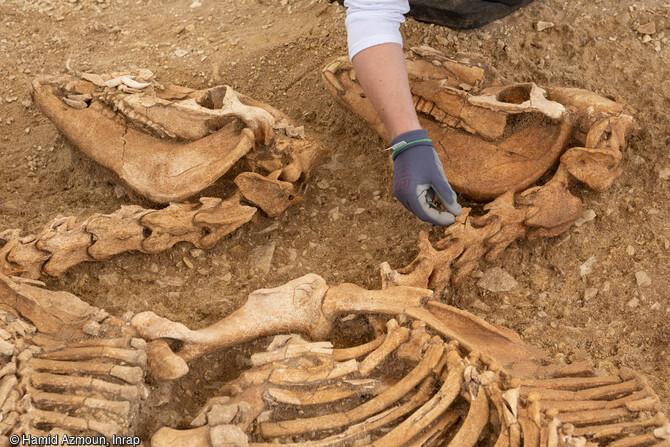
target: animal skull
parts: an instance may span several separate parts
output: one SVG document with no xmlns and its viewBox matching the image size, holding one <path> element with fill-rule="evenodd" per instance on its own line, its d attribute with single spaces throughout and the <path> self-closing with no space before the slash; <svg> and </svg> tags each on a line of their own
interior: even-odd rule
<svg viewBox="0 0 670 447">
<path fill-rule="evenodd" d="M 311 170 L 323 161 L 325 150 L 320 144 L 305 135 L 301 127 L 294 126 L 288 117 L 272 107 L 236 92 L 230 86 L 219 86 L 204 90 L 196 90 L 170 84 L 158 84 L 149 70 L 139 70 L 136 74 L 124 73 L 106 76 L 88 73 L 63 76 L 42 76 L 32 81 L 32 96 L 39 108 L 73 144 L 88 156 L 113 172 L 131 191 L 154 202 L 165 203 L 188 199 L 216 181 L 241 159 L 245 159 L 250 170 L 237 176 L 236 183 L 245 198 L 258 205 L 271 216 L 277 215 L 290 205 L 300 200 L 300 191 Z"/>
<path fill-rule="evenodd" d="M 459 283 L 477 266 L 481 258 L 494 261 L 514 240 L 524 238 L 555 237 L 567 230 L 582 213 L 582 202 L 569 192 L 570 184 L 577 180 L 595 191 L 605 191 L 621 173 L 619 166 L 627 132 L 633 121 L 627 107 L 591 92 L 573 88 L 540 87 L 533 83 L 517 84 L 506 81 L 481 56 L 460 54 L 450 58 L 428 46 L 410 51 L 407 63 L 410 85 L 420 123 L 431 135 L 449 181 L 456 191 L 477 200 L 491 200 L 484 208 L 484 215 L 472 216 L 470 208 L 465 208 L 454 224 L 446 229 L 441 240 L 431 244 L 426 233 L 420 233 L 419 252 L 413 263 L 394 271 L 386 262 L 382 267 L 383 280 L 388 284 L 428 287 L 439 295 L 450 281 Z M 323 82 L 337 101 L 363 118 L 387 141 L 387 136 L 381 122 L 357 81 L 352 65 L 346 58 L 338 58 L 323 70 Z"/>
</svg>

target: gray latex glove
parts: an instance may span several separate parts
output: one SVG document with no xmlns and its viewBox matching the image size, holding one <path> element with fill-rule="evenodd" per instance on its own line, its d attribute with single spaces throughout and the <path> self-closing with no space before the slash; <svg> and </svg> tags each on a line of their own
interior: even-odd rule
<svg viewBox="0 0 670 447">
<path fill-rule="evenodd" d="M 461 207 L 457 202 L 456 194 L 449 185 L 441 163 L 426 130 L 421 129 L 408 132 L 400 135 L 393 139 L 391 148 L 394 149 L 392 157 L 394 162 L 394 178 L 393 191 L 394 195 L 406 208 L 420 219 L 436 225 L 447 226 L 455 222 L 455 217 L 461 213 Z M 440 211 L 433 206 L 436 194 L 447 211 Z"/>
</svg>

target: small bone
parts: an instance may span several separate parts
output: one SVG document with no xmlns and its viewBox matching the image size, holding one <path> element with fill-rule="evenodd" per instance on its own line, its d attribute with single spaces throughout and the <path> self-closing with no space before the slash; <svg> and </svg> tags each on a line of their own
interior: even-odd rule
<svg viewBox="0 0 670 447">
<path fill-rule="evenodd" d="M 12 375 L 6 375 L 0 382 L 0 408 L 2 408 L 11 392 L 17 385 L 18 383 L 16 376 Z"/>
<path fill-rule="evenodd" d="M 588 426 L 575 428 L 573 435 L 576 436 L 591 436 L 595 439 L 602 437 L 607 437 L 616 434 L 622 433 L 628 430 L 634 430 L 641 427 L 644 428 L 658 426 L 668 422 L 664 415 L 662 413 L 658 413 L 649 419 L 629 422 L 624 422 L 613 424 Z"/>
<path fill-rule="evenodd" d="M 150 81 L 145 83 L 139 82 L 134 80 L 133 77 L 127 76 L 122 76 L 120 79 L 122 83 L 131 88 L 134 89 L 140 90 L 145 88 L 151 85 Z"/>
<path fill-rule="evenodd" d="M 63 407 L 65 406 L 74 409 L 78 409 L 84 407 L 95 410 L 103 410 L 124 417 L 130 417 L 131 407 L 130 402 L 124 401 L 113 401 L 83 396 L 79 396 L 44 392 L 39 390 L 31 389 L 30 393 L 32 401 L 38 406 L 45 405 L 50 407 L 54 406 Z"/>
<path fill-rule="evenodd" d="M 493 95 L 468 96 L 468 102 L 477 106 L 510 113 L 520 113 L 530 111 L 535 111 L 541 113 L 551 119 L 560 119 L 566 111 L 565 107 L 561 104 L 547 99 L 545 90 L 533 83 L 529 83 L 529 99 L 519 104 L 500 101 Z"/>
<path fill-rule="evenodd" d="M 377 349 L 383 342 L 386 336 L 384 333 L 369 342 L 365 344 L 349 348 L 337 349 L 333 349 L 332 354 L 334 361 L 344 361 L 359 358 Z"/>
<path fill-rule="evenodd" d="M 62 100 L 69 106 L 76 109 L 84 109 L 88 107 L 88 105 L 85 101 L 79 100 L 74 100 L 67 97 L 62 98 Z"/>
<path fill-rule="evenodd" d="M 570 423 L 577 426 L 580 426 L 599 423 L 611 422 L 623 418 L 631 416 L 631 412 L 625 408 L 615 408 L 617 409 L 595 410 L 567 413 L 560 413 L 559 418 L 563 423 Z"/>
<path fill-rule="evenodd" d="M 593 363 L 589 360 L 581 362 L 577 362 L 567 365 L 562 366 L 557 372 L 557 376 L 561 377 L 572 376 L 588 376 L 593 374 Z"/>
<path fill-rule="evenodd" d="M 34 409 L 31 413 L 32 423 L 37 426 L 44 424 L 60 427 L 67 430 L 82 431 L 93 431 L 99 433 L 104 436 L 111 439 L 114 434 L 120 433 L 120 429 L 116 424 L 110 423 L 104 423 L 93 420 L 88 420 L 83 418 L 68 416 L 68 415 L 55 412 Z"/>
<path fill-rule="evenodd" d="M 83 360 L 95 358 L 104 358 L 122 361 L 133 365 L 146 366 L 147 357 L 146 352 L 131 349 L 127 349 L 108 347 L 83 347 L 79 348 L 68 348 L 58 351 L 48 352 L 43 355 L 44 359 L 71 361 Z"/>
<path fill-rule="evenodd" d="M 488 421 L 489 409 L 488 397 L 485 392 L 480 392 L 471 402 L 469 411 L 463 423 L 458 432 L 449 445 L 452 447 L 458 447 L 475 446 L 481 433 Z"/>
<path fill-rule="evenodd" d="M 613 376 L 593 377 L 574 377 L 540 380 L 522 380 L 521 383 L 523 386 L 549 389 L 554 389 L 577 390 L 621 383 L 621 378 L 617 375 L 611 375 Z"/>
<path fill-rule="evenodd" d="M 410 330 L 404 327 L 398 327 L 398 324 L 395 319 L 392 319 L 387 322 L 388 333 L 382 344 L 374 351 L 367 356 L 360 364 L 359 370 L 361 377 L 365 377 L 371 372 L 386 358 L 402 344 L 408 340 L 410 334 Z"/>
<path fill-rule="evenodd" d="M 330 367 L 315 371 L 303 369 L 290 369 L 278 368 L 273 371 L 269 378 L 270 382 L 277 385 L 302 384 L 306 384 L 320 382 L 326 380 L 336 379 L 358 371 L 358 362 L 355 360 L 350 360 L 342 363 L 335 363 Z"/>
<path fill-rule="evenodd" d="M 444 349 L 441 345 L 431 345 L 428 349 L 424 358 L 421 363 L 399 382 L 373 399 L 345 413 L 338 413 L 303 419 L 298 419 L 276 423 L 269 422 L 260 424 L 260 431 L 263 436 L 270 437 L 283 436 L 341 427 L 364 420 L 372 415 L 389 407 L 403 397 L 430 374 L 431 369 L 437 364 L 441 357 Z"/>
<path fill-rule="evenodd" d="M 30 382 L 37 388 L 45 388 L 49 389 L 54 388 L 66 390 L 75 390 L 88 389 L 96 391 L 112 397 L 120 398 L 128 401 L 135 402 L 139 400 L 141 396 L 140 391 L 136 386 L 121 385 L 87 377 L 65 376 L 47 373 L 40 373 L 36 372 L 30 375 Z"/>
<path fill-rule="evenodd" d="M 332 354 L 332 343 L 328 342 L 315 342 L 317 343 L 295 344 L 290 344 L 281 349 L 275 350 L 271 352 L 263 353 L 256 353 L 251 356 L 251 362 L 253 366 L 260 366 L 265 364 L 297 357 L 300 357 L 310 353 L 322 355 L 328 355 Z"/>
<path fill-rule="evenodd" d="M 304 391 L 276 388 L 270 388 L 265 391 L 264 395 L 264 399 L 271 402 L 288 404 L 298 406 L 320 405 L 334 402 L 354 396 L 365 394 L 378 394 L 389 387 L 382 381 L 373 379 L 368 379 L 356 383 L 353 381 L 344 381 L 345 385 L 310 391 Z"/>
<path fill-rule="evenodd" d="M 68 374 L 83 373 L 107 376 L 110 375 L 123 380 L 131 384 L 138 384 L 143 380 L 144 374 L 141 368 L 117 365 L 112 363 L 94 362 L 73 362 L 38 359 L 33 358 L 29 363 L 29 366 L 36 371 L 46 371 L 59 374 Z"/>
<path fill-rule="evenodd" d="M 148 343 L 147 365 L 151 372 L 152 377 L 159 381 L 166 381 L 175 380 L 188 374 L 189 368 L 184 359 L 173 353 L 168 344 L 165 340 L 158 339 Z"/>
<path fill-rule="evenodd" d="M 409 417 L 387 434 L 373 443 L 376 447 L 380 447 L 386 445 L 401 445 L 410 440 L 446 411 L 457 396 L 461 387 L 464 368 L 464 364 L 460 363 L 451 369 L 442 386 L 438 392 L 426 403 Z"/>
</svg>

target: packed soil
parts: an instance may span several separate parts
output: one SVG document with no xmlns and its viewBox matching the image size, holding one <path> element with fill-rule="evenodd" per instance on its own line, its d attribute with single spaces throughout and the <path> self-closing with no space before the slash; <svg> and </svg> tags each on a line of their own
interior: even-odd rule
<svg viewBox="0 0 670 447">
<path fill-rule="evenodd" d="M 113 314 L 149 310 L 195 329 L 216 322 L 241 306 L 252 290 L 279 285 L 308 272 L 318 273 L 330 284 L 349 282 L 369 288 L 380 288 L 379 263 L 387 261 L 396 269 L 409 263 L 417 252 L 418 232 L 426 229 L 435 241 L 441 231 L 412 217 L 394 198 L 391 191 L 392 167 L 381 140 L 365 122 L 337 105 L 322 86 L 320 71 L 327 62 L 346 53 L 345 9 L 337 4 L 311 0 L 166 0 L 0 0 L 0 229 L 17 228 L 36 234 L 57 215 L 86 217 L 94 213 L 110 213 L 131 202 L 110 176 L 70 145 L 31 102 L 27 81 L 39 74 L 65 73 L 67 60 L 77 70 L 103 73 L 136 67 L 153 69 L 158 80 L 199 88 L 225 83 L 252 97 L 279 108 L 331 150 L 332 161 L 314 172 L 303 201 L 274 219 L 261 215 L 204 253 L 183 242 L 160 255 L 124 254 L 105 262 L 80 264 L 57 278 L 45 278 L 50 290 L 67 290 Z M 670 409 L 670 259 L 670 151 L 670 114 L 670 6 L 658 0 L 602 0 L 588 1 L 538 0 L 518 12 L 475 31 L 457 31 L 409 20 L 402 27 L 406 48 L 427 44 L 448 54 L 473 51 L 483 54 L 508 80 L 584 88 L 623 101 L 636 108 L 635 122 L 621 165 L 623 173 L 609 190 L 598 195 L 576 185 L 572 191 L 596 217 L 556 238 L 513 243 L 497 261 L 484 264 L 461 284 L 451 286 L 440 299 L 518 332 L 529 344 L 547 350 L 555 360 L 568 362 L 590 358 L 602 373 L 627 365 L 644 374 L 663 401 L 666 414 Z M 154 385 L 140 433 L 146 440 L 161 425 L 186 426 L 209 397 L 247 365 L 249 356 L 260 344 L 251 344 L 218 353 L 193 363 L 189 375 L 178 381 Z M 519 283 L 508 292 L 491 293 L 478 285 L 478 276 L 494 265 L 503 268 Z M 340 330 L 340 344 L 364 337 L 363 326 L 351 322 Z M 257 268 L 259 254 L 273 253 L 269 271 Z M 592 272 L 582 276 L 579 268 L 593 256 Z M 655 32 L 642 35 L 638 27 L 654 22 Z M 554 22 L 554 27 L 537 32 L 537 21 Z"/>
</svg>

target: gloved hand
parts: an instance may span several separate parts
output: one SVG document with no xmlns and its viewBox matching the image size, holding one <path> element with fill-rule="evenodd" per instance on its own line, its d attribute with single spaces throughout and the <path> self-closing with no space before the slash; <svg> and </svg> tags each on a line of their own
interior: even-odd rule
<svg viewBox="0 0 670 447">
<path fill-rule="evenodd" d="M 393 192 L 395 197 L 411 212 L 423 221 L 443 226 L 451 225 L 462 210 L 456 199 L 456 195 L 448 183 L 441 163 L 426 130 L 421 129 L 404 133 L 393 139 L 392 143 L 394 167 L 394 177 Z M 440 211 L 433 206 L 436 194 L 439 198 L 446 211 Z"/>
</svg>

